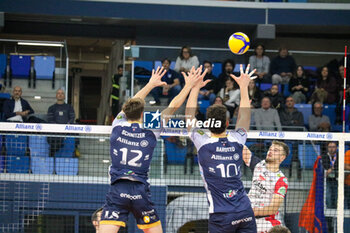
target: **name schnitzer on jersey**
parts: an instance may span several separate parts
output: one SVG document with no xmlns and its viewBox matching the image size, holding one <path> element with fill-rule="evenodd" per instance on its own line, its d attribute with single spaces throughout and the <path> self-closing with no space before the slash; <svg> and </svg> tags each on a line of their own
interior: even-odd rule
<svg viewBox="0 0 350 233">
<path fill-rule="evenodd" d="M 235 147 L 216 147 L 216 152 L 234 152 L 235 151 Z"/>
<path fill-rule="evenodd" d="M 130 141 L 124 138 L 118 137 L 117 140 L 118 141 L 125 144 L 133 146 L 139 146 L 139 142 L 136 142 Z"/>
<path fill-rule="evenodd" d="M 145 133 L 131 133 L 125 130 L 122 130 L 122 135 L 134 138 L 145 138 Z"/>
<path fill-rule="evenodd" d="M 234 159 L 233 156 L 228 156 L 214 155 L 214 153 L 211 157 L 211 159 L 218 160 L 233 160 Z"/>
</svg>

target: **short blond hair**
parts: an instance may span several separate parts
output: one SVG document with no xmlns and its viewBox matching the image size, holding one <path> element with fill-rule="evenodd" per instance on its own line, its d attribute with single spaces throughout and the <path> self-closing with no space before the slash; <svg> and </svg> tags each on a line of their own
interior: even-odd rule
<svg viewBox="0 0 350 233">
<path fill-rule="evenodd" d="M 285 157 L 289 157 L 288 156 L 290 152 L 288 145 L 281 141 L 274 140 L 273 139 L 272 144 L 281 146 L 283 149 Z"/>
<path fill-rule="evenodd" d="M 276 226 L 275 226 L 268 231 L 268 233 L 291 233 L 291 231 L 287 228 L 283 226 L 279 225 L 278 225 Z"/>
<path fill-rule="evenodd" d="M 126 100 L 128 101 L 124 104 L 122 109 L 126 116 L 127 120 L 133 120 L 131 121 L 138 120 L 142 117 L 141 116 L 142 112 L 143 114 L 145 102 L 143 99 L 139 98 L 132 98 L 128 100 Z"/>
</svg>

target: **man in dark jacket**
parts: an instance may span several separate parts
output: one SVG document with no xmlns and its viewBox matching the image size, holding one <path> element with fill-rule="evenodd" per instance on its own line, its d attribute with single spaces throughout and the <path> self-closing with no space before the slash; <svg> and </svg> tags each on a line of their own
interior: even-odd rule
<svg viewBox="0 0 350 233">
<path fill-rule="evenodd" d="M 272 60 L 270 66 L 270 70 L 272 77 L 272 83 L 275 84 L 284 84 L 288 83 L 293 74 L 294 71 L 296 67 L 296 64 L 294 58 L 288 54 L 288 49 L 285 47 L 281 47 L 279 50 L 279 55 Z"/>
<path fill-rule="evenodd" d="M 293 97 L 292 98 L 291 96 L 286 98 L 286 101 L 285 108 L 280 109 L 279 113 L 281 124 L 282 126 L 288 126 L 288 128 L 284 127 L 283 130 L 288 131 L 303 131 L 302 127 L 304 127 L 304 119 L 302 113 L 297 110 L 294 106 L 295 103 Z M 291 128 L 293 127 L 299 127 L 297 128 Z"/>
<path fill-rule="evenodd" d="M 35 112 L 34 111 L 31 107 L 27 101 L 22 98 L 21 99 L 22 94 L 22 90 L 21 87 L 17 86 L 13 88 L 13 93 L 12 98 L 4 102 L 3 107 L 3 111 L 5 120 L 11 122 L 26 122 L 28 119 L 28 115 L 32 114 Z"/>
</svg>

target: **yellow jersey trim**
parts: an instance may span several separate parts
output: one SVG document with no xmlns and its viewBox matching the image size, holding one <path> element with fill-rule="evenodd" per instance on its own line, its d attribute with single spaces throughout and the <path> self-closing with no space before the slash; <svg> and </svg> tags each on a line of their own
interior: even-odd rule
<svg viewBox="0 0 350 233">
<path fill-rule="evenodd" d="M 154 223 L 148 224 L 141 224 L 143 225 L 139 224 L 137 225 L 139 229 L 143 230 L 144 229 L 148 229 L 156 226 L 161 225 L 161 221 L 160 220 Z"/>
<path fill-rule="evenodd" d="M 104 220 L 100 221 L 100 224 L 105 225 L 113 225 L 125 227 L 126 225 L 126 223 L 121 221 L 109 220 Z"/>
</svg>

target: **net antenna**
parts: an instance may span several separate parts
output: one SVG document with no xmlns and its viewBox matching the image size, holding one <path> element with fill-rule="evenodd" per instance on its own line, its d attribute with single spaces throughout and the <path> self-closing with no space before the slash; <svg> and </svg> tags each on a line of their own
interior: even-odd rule
<svg viewBox="0 0 350 233">
<path fill-rule="evenodd" d="M 343 134 L 345 131 L 345 118 L 346 112 L 345 114 L 346 110 L 346 76 L 347 60 L 347 46 L 345 46 L 344 63 L 344 76 L 343 87 L 344 85 L 343 92 L 343 123 L 342 121 L 343 125 Z"/>
</svg>

